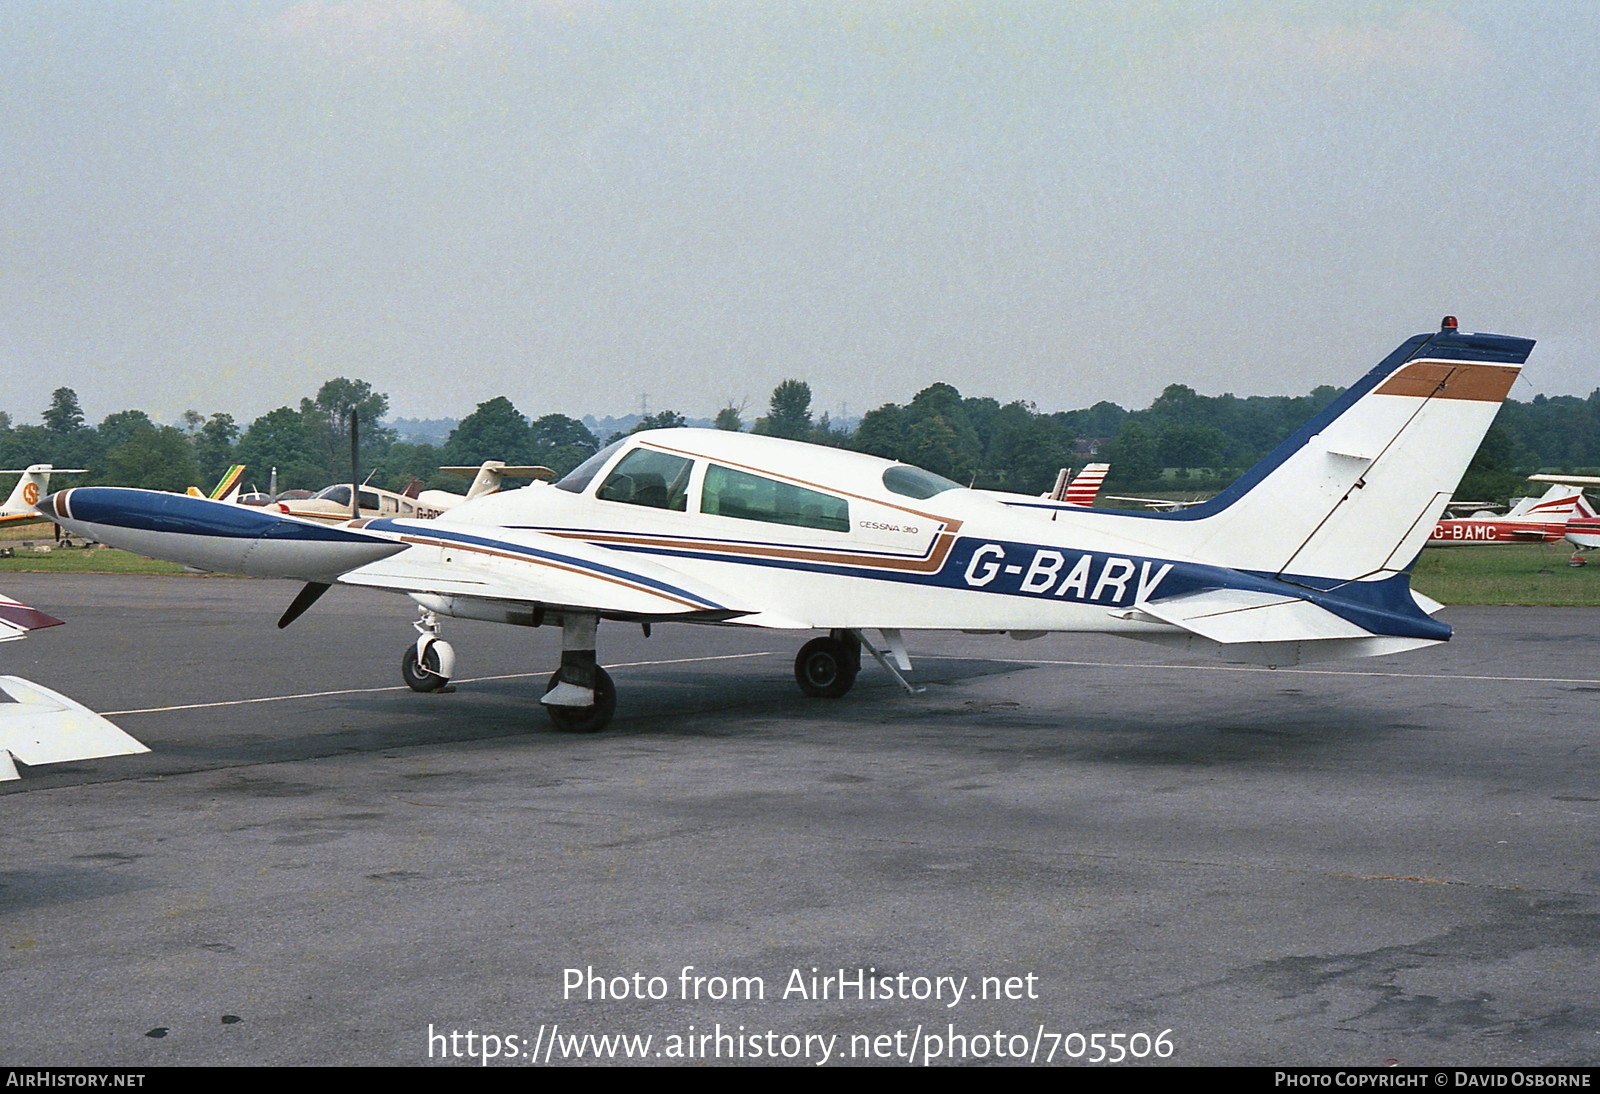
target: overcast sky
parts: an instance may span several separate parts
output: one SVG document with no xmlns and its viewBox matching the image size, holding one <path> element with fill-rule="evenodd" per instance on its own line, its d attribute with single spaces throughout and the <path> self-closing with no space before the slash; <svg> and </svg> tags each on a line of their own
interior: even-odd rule
<svg viewBox="0 0 1600 1094">
<path fill-rule="evenodd" d="M 846 3 L 403 0 L 111 3 L 5 1 L 0 7 L 0 409 L 35 422 L 56 386 L 74 387 L 91 421 L 133 407 L 170 422 L 187 408 L 250 419 L 343 374 L 388 392 L 396 416 L 459 416 L 500 394 L 531 415 L 668 409 L 702 417 L 731 402 L 755 418 L 780 379 L 808 380 L 816 409 L 857 414 L 943 379 L 972 394 L 1066 410 L 1105 399 L 1140 408 L 1173 381 L 1209 394 L 1302 394 L 1318 383 L 1348 384 L 1402 340 L 1456 312 L 1464 327 L 1539 339 L 1516 399 L 1600 388 L 1594 339 L 1582 334 L 1600 276 L 1600 4 L 1585 2 Z"/>
</svg>

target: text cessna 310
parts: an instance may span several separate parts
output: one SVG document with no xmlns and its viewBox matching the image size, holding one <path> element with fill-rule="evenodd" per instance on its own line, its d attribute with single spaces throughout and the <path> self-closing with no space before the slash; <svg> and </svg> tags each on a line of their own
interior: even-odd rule
<svg viewBox="0 0 1600 1094">
<path fill-rule="evenodd" d="M 1276 665 L 1398 652 L 1447 640 L 1451 628 L 1429 617 L 1440 605 L 1410 590 L 1409 571 L 1534 343 L 1524 338 L 1459 332 L 1449 318 L 1438 333 L 1413 336 L 1222 494 L 1192 508 L 1163 513 L 1063 507 L 1045 519 L 915 467 L 852 452 L 739 433 L 687 428 L 641 432 L 604 449 L 559 481 L 479 497 L 434 520 L 366 519 L 335 526 L 183 496 L 101 486 L 63 490 L 40 504 L 48 517 L 105 543 L 201 569 L 305 581 L 279 626 L 292 622 L 333 582 L 406 593 L 422 608 L 418 639 L 404 652 L 404 677 L 418 691 L 440 688 L 453 671 L 454 654 L 439 636 L 439 615 L 562 629 L 562 655 L 542 701 L 559 728 L 598 730 L 612 717 L 616 691 L 594 654 L 599 621 L 716 623 L 830 632 L 803 645 L 795 662 L 796 682 L 810 696 L 839 696 L 851 689 L 864 648 L 908 689 L 903 629 L 1011 632 L 1095 631 L 1218 654 L 1227 660 Z M 865 638 L 869 628 L 882 633 L 882 650 Z"/>
</svg>

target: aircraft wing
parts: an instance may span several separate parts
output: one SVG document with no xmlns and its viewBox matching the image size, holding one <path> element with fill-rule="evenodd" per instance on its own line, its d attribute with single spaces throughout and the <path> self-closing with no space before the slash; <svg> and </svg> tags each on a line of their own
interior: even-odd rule
<svg viewBox="0 0 1600 1094">
<path fill-rule="evenodd" d="M 577 607 L 630 616 L 720 615 L 728 619 L 760 610 L 741 597 L 642 556 L 529 530 L 457 524 L 444 520 L 388 519 L 359 522 L 350 527 L 404 544 L 407 549 L 339 575 L 339 583 L 405 592 Z"/>
<path fill-rule="evenodd" d="M 35 765 L 149 752 L 147 747 L 84 705 L 43 686 L 15 676 L 0 676 L 0 689 L 8 701 L 0 703 L 0 782 L 19 778 L 14 761 Z"/>
<path fill-rule="evenodd" d="M 63 621 L 8 597 L 0 595 L 0 641 L 19 639 L 25 636 L 27 632 L 52 626 L 61 625 Z"/>
<path fill-rule="evenodd" d="M 16 676 L 0 676 L 0 691 L 5 697 L 0 703 L 0 782 L 18 779 L 14 760 L 32 765 L 148 752 L 145 746 L 84 705 L 40 685 Z M 0 641 L 20 639 L 33 630 L 59 625 L 64 621 L 0 594 Z"/>
</svg>

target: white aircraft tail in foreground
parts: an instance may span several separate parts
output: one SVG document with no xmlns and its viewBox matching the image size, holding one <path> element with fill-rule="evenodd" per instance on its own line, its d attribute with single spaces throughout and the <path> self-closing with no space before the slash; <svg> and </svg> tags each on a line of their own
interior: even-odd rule
<svg viewBox="0 0 1600 1094">
<path fill-rule="evenodd" d="M 864 648 L 908 688 L 904 629 L 1006 632 L 1096 631 L 1199 649 L 1232 660 L 1275 665 L 1396 652 L 1447 640 L 1451 628 L 1429 617 L 1439 605 L 1411 592 L 1408 572 L 1532 347 L 1529 339 L 1459 332 L 1450 319 L 1441 331 L 1410 338 L 1226 491 L 1189 509 L 1160 513 L 1059 506 L 1045 518 L 914 467 L 856 453 L 729 431 L 678 429 L 641 432 L 610 445 L 558 482 L 484 495 L 435 520 L 365 519 L 335 527 L 198 499 L 118 488 L 78 488 L 46 498 L 40 509 L 64 526 L 107 543 L 203 569 L 296 579 L 307 584 L 279 621 L 286 626 L 334 582 L 403 592 L 420 605 L 419 636 L 404 652 L 403 673 L 418 691 L 442 687 L 454 658 L 438 631 L 439 615 L 562 628 L 562 656 L 543 701 L 559 727 L 583 732 L 603 727 L 612 715 L 616 691 L 594 654 L 599 621 L 721 623 L 830 632 L 803 645 L 795 662 L 796 681 L 808 695 L 839 696 L 851 689 Z"/>
<path fill-rule="evenodd" d="M 15 762 L 34 765 L 149 752 L 145 746 L 84 705 L 40 685 L 15 676 L 0 676 L 0 690 L 7 697 L 0 705 L 0 782 L 18 779 Z M 0 642 L 23 638 L 29 631 L 60 625 L 62 621 L 8 597 L 0 596 Z"/>
</svg>

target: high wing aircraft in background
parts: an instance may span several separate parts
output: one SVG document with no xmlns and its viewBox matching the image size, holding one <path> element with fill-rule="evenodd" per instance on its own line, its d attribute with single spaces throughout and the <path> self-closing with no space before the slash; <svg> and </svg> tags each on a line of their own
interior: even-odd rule
<svg viewBox="0 0 1600 1094">
<path fill-rule="evenodd" d="M 335 484 L 308 498 L 270 502 L 270 506 L 285 514 L 332 523 L 342 523 L 357 515 L 352 509 L 352 495 L 359 506 L 359 516 L 364 518 L 389 517 L 432 519 L 468 500 L 498 491 L 505 477 L 552 478 L 555 472 L 545 466 L 508 466 L 503 461 L 491 460 L 477 466 L 449 466 L 440 470 L 472 477 L 473 481 L 465 495 L 442 490 L 390 491 L 364 484 L 352 493 L 352 484 Z"/>
<path fill-rule="evenodd" d="M 0 474 L 15 474 L 21 476 L 0 510 L 0 525 L 12 524 L 39 523 L 44 519 L 36 508 L 38 501 L 48 494 L 49 479 L 52 474 L 83 474 L 88 472 L 84 469 L 56 469 L 50 463 L 32 464 L 22 470 L 0 471 Z"/>
<path fill-rule="evenodd" d="M 0 687 L 7 699 L 0 703 L 0 782 L 19 778 L 14 762 L 35 765 L 147 752 L 148 748 L 84 705 L 40 685 L 16 676 L 0 676 Z M 8 597 L 0 596 L 0 642 L 21 639 L 30 631 L 61 625 L 62 621 Z"/>
<path fill-rule="evenodd" d="M 612 717 L 616 690 L 595 656 L 598 623 L 710 623 L 829 632 L 802 645 L 795 662 L 796 682 L 810 696 L 841 696 L 853 686 L 863 648 L 908 689 L 904 629 L 1007 632 L 1018 638 L 1053 631 L 1102 631 L 1248 663 L 1275 665 L 1392 653 L 1445 641 L 1452 630 L 1429 616 L 1440 606 L 1409 588 L 1409 571 L 1534 343 L 1530 339 L 1460 332 L 1449 318 L 1441 331 L 1409 339 L 1224 492 L 1192 508 L 1164 513 L 1064 507 L 1045 520 L 918 468 L 848 451 L 735 432 L 679 429 L 639 432 L 602 450 L 558 482 L 480 496 L 436 520 L 373 519 L 332 526 L 183 496 L 109 487 L 67 489 L 40 503 L 46 516 L 105 543 L 198 568 L 305 582 L 278 625 L 287 626 L 334 582 L 407 594 L 420 606 L 419 637 L 403 654 L 404 677 L 418 691 L 440 688 L 453 670 L 454 654 L 439 636 L 439 616 L 561 627 L 563 653 L 542 700 L 559 728 L 598 730 Z"/>
<path fill-rule="evenodd" d="M 1551 543 L 1561 541 L 1566 534 L 1569 521 L 1577 512 L 1583 496 L 1582 486 L 1553 484 L 1541 498 L 1521 498 L 1512 509 L 1503 515 L 1481 512 L 1468 517 L 1447 517 L 1438 521 L 1426 544 L 1431 547 L 1523 543 Z"/>
</svg>

